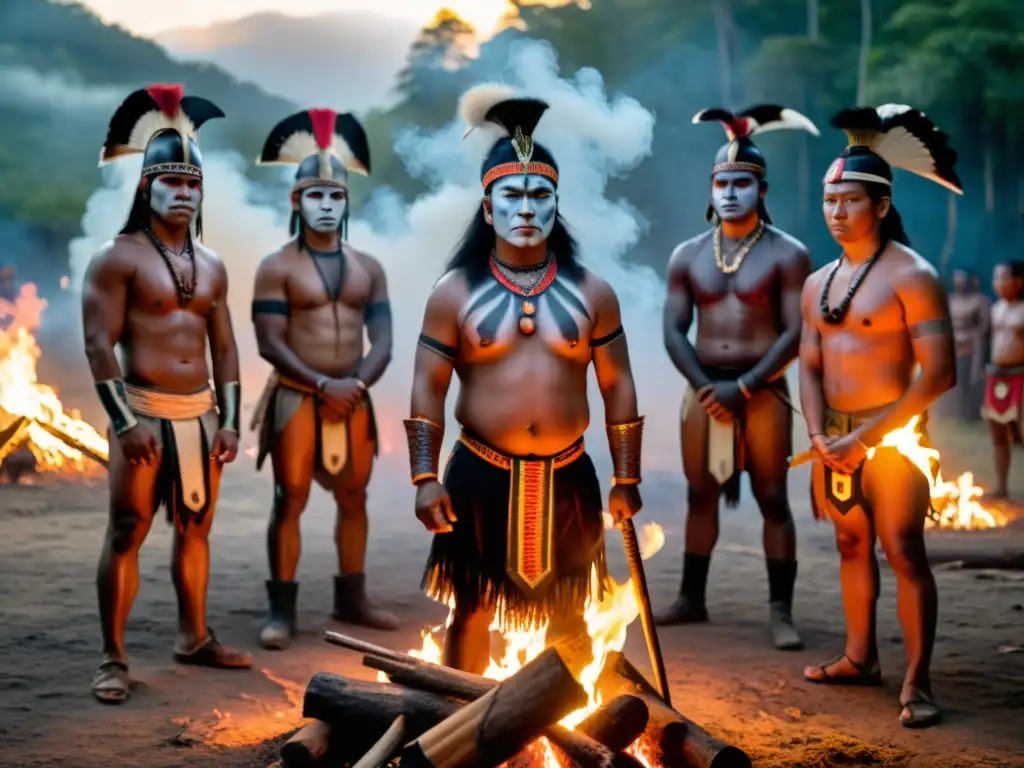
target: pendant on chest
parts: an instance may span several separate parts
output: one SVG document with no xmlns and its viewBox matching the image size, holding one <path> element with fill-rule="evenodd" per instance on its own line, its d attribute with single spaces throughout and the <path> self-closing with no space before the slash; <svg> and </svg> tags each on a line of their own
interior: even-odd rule
<svg viewBox="0 0 1024 768">
<path fill-rule="evenodd" d="M 535 316 L 537 308 L 534 299 L 538 296 L 553 283 L 557 273 L 557 261 L 552 258 L 549 263 L 545 272 L 536 284 L 528 288 L 515 282 L 499 265 L 493 256 L 490 262 L 492 276 L 505 288 L 523 299 L 520 305 L 520 316 L 518 320 L 518 327 L 521 333 L 527 336 L 534 334 L 537 328 Z"/>
</svg>

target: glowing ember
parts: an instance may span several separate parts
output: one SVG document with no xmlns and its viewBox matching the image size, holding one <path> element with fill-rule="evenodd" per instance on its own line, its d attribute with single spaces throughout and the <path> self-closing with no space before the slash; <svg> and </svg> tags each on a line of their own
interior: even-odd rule
<svg viewBox="0 0 1024 768">
<path fill-rule="evenodd" d="M 267 678 L 281 687 L 287 699 L 287 706 L 282 706 L 280 702 L 272 703 L 248 694 L 241 694 L 239 697 L 252 703 L 256 711 L 235 714 L 219 709 L 211 710 L 212 719 L 200 721 L 187 718 L 178 718 L 172 721 L 177 725 L 185 726 L 185 730 L 176 739 L 183 744 L 199 743 L 214 747 L 238 748 L 258 745 L 295 730 L 308 721 L 302 717 L 304 686 L 275 675 L 267 669 L 260 669 Z"/>
<path fill-rule="evenodd" d="M 559 724 L 572 730 L 603 703 L 595 685 L 610 652 L 623 650 L 628 626 L 639 617 L 639 608 L 631 581 L 620 584 L 609 576 L 603 599 L 588 598 L 585 610 L 585 618 L 591 642 L 592 662 L 580 673 L 580 682 L 590 697 L 587 705 L 567 715 Z M 547 622 L 530 629 L 508 629 L 495 621 L 490 630 L 501 635 L 505 648 L 500 659 L 492 658 L 483 676 L 497 680 L 507 679 L 546 648 Z M 453 621 L 453 605 L 449 605 L 449 615 L 445 625 L 424 630 L 422 647 L 408 651 L 409 655 L 433 664 L 440 664 L 442 631 Z M 642 558 L 648 559 L 658 552 L 666 541 L 663 529 L 657 523 L 647 523 L 637 531 Z M 533 763 L 550 768 L 562 768 L 562 764 L 552 745 L 542 737 L 528 748 Z M 645 765 L 651 765 L 644 752 L 644 746 L 639 740 L 627 751 Z M 599 593 L 596 567 L 592 573 L 590 595 Z M 605 528 L 612 528 L 612 518 L 605 513 Z M 378 673 L 378 681 L 388 681 L 385 673 Z"/>
<path fill-rule="evenodd" d="M 933 512 L 926 522 L 927 527 L 950 528 L 960 530 L 977 530 L 1003 526 L 1010 521 L 999 511 L 985 506 L 979 502 L 984 490 L 974 484 L 973 473 L 965 472 L 954 482 L 944 481 L 940 471 L 933 472 L 933 463 L 941 457 L 937 450 L 920 444 L 921 436 L 916 430 L 920 417 L 915 416 L 903 427 L 887 433 L 878 447 L 894 447 L 923 473 L 929 482 Z M 868 459 L 874 455 L 875 448 L 871 448 L 867 453 Z"/>
<path fill-rule="evenodd" d="M 104 460 L 108 457 L 108 442 L 73 410 L 65 411 L 55 389 L 38 382 L 36 368 L 41 353 L 33 333 L 37 330 L 47 302 L 39 297 L 35 285 L 28 283 L 23 285 L 14 303 L 0 299 L 0 415 L 8 416 L 10 422 L 19 417 L 26 417 L 25 427 L 4 446 L 0 446 L 0 458 L 22 444 L 26 445 L 35 457 L 37 468 L 42 471 L 70 471 L 81 474 L 99 472 L 98 464 L 85 460 L 87 451 Z"/>
</svg>

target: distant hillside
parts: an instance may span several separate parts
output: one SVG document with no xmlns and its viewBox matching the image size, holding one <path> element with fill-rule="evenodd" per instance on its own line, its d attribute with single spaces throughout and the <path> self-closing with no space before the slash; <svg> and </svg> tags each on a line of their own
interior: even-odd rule
<svg viewBox="0 0 1024 768">
<path fill-rule="evenodd" d="M 158 35 L 155 39 L 180 60 L 211 62 L 233 75 L 304 105 L 335 106 L 360 112 L 389 104 L 395 76 L 404 64 L 409 48 L 419 31 L 418 24 L 365 13 L 336 12 L 310 17 L 298 18 L 275 13 L 265 13 L 199 28 L 181 29 Z"/>
<path fill-rule="evenodd" d="M 203 132 L 204 147 L 234 147 L 250 156 L 255 155 L 271 123 L 297 107 L 287 100 L 269 95 L 255 85 L 242 83 L 213 65 L 175 62 L 160 45 L 104 23 L 82 7 L 39 0 L 0 0 L 0 137 L 0 219 L 14 220 L 56 236 L 74 234 L 88 197 L 100 181 L 97 158 L 111 112 L 128 92 L 152 82 L 183 82 L 186 92 L 207 97 L 224 109 L 228 119 L 211 122 Z"/>
</svg>

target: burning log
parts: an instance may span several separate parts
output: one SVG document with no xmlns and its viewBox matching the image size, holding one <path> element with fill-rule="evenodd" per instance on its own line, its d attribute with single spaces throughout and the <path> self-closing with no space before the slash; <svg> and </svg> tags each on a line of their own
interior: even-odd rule
<svg viewBox="0 0 1024 768">
<path fill-rule="evenodd" d="M 512 757 L 521 749 L 541 735 L 542 731 L 587 702 L 586 693 L 555 649 L 549 648 L 513 675 L 424 734 L 402 751 L 402 761 L 437 768 L 466 768 L 473 765 L 497 765 Z"/>
<path fill-rule="evenodd" d="M 327 753 L 330 739 L 330 728 L 325 722 L 315 721 L 306 725 L 298 731 L 281 747 L 280 755 L 283 768 L 314 768 L 320 760 Z"/>
<path fill-rule="evenodd" d="M 69 447 L 78 451 L 89 458 L 98 463 L 106 469 L 109 463 L 109 457 L 91 448 L 67 433 L 56 425 L 35 419 L 35 423 L 41 428 L 64 443 Z"/>
<path fill-rule="evenodd" d="M 698 725 L 664 703 L 644 676 L 619 652 L 611 652 L 597 684 L 606 699 L 625 693 L 637 697 L 647 705 L 649 717 L 643 740 L 650 745 L 655 762 L 667 768 L 752 768 L 750 758 L 741 750 L 718 740 Z"/>
<path fill-rule="evenodd" d="M 461 709 L 461 704 L 453 699 L 396 685 L 350 679 L 331 673 L 321 672 L 314 675 L 307 686 L 304 697 L 303 716 L 317 719 L 327 724 L 333 735 L 344 742 L 345 752 L 358 755 L 365 753 L 400 715 L 405 716 L 405 736 L 413 740 Z"/>
<path fill-rule="evenodd" d="M 377 768 L 388 763 L 391 757 L 397 752 L 405 737 L 405 716 L 400 715 L 371 749 L 355 764 L 352 768 Z"/>
<path fill-rule="evenodd" d="M 632 699 L 634 703 L 613 702 L 594 712 L 573 731 L 556 725 L 544 729 L 542 734 L 582 768 L 607 768 L 615 762 L 615 753 L 624 749 L 644 731 L 647 721 L 647 709 L 645 703 L 634 697 L 619 697 Z M 386 673 L 393 683 L 443 695 L 448 695 L 468 700 L 476 700 L 499 685 L 497 681 L 450 668 L 421 662 L 413 657 L 407 657 L 411 663 L 368 655 L 362 660 L 365 666 Z"/>
</svg>

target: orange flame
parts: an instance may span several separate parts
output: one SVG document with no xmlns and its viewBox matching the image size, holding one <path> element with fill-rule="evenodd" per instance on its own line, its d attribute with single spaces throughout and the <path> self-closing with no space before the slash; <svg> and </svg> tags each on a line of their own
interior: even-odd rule
<svg viewBox="0 0 1024 768">
<path fill-rule="evenodd" d="M 940 471 L 933 472 L 932 466 L 940 457 L 939 450 L 919 444 L 923 435 L 916 429 L 921 417 L 915 416 L 905 425 L 886 434 L 878 447 L 893 447 L 918 468 L 927 479 L 929 483 L 933 512 L 926 522 L 926 527 L 952 528 L 958 530 L 977 530 L 1005 526 L 1009 521 L 1001 512 L 986 507 L 979 502 L 983 489 L 974 484 L 973 474 L 969 472 L 962 473 L 954 482 L 944 481 Z M 867 458 L 873 458 L 876 448 L 867 451 Z"/>
<path fill-rule="evenodd" d="M 34 455 L 39 470 L 46 471 L 70 471 L 78 474 L 99 472 L 98 464 L 87 460 L 82 451 L 48 431 L 45 426 L 65 435 L 81 447 L 104 459 L 108 456 L 108 442 L 73 409 L 65 410 L 55 389 L 38 382 L 36 365 L 42 355 L 33 333 L 38 329 L 47 302 L 39 297 L 35 284 L 25 283 L 13 302 L 0 299 L 0 417 L 26 417 L 26 427 L 5 446 L 0 446 L 0 452 L 10 452 L 19 444 L 24 444 Z"/>
<path fill-rule="evenodd" d="M 580 673 L 580 682 L 588 695 L 588 703 L 562 719 L 560 725 L 572 730 L 603 703 L 595 686 L 610 651 L 621 651 L 625 643 L 628 626 L 638 618 L 640 610 L 631 581 L 620 584 L 609 576 L 603 599 L 588 598 L 584 615 L 591 642 L 592 660 Z M 546 648 L 547 621 L 528 629 L 505 627 L 495 620 L 490 631 L 499 633 L 505 643 L 502 658 L 491 658 L 483 676 L 497 680 L 507 679 Z M 449 605 L 449 615 L 444 626 L 437 626 L 423 630 L 423 641 L 420 648 L 408 651 L 409 655 L 435 665 L 441 663 L 441 647 L 437 637 L 452 623 L 454 603 Z M 637 531 L 642 558 L 646 560 L 658 552 L 665 543 L 664 530 L 657 523 L 647 523 Z M 547 768 L 563 768 L 555 750 L 546 739 L 540 738 L 530 748 L 538 763 Z M 644 765 L 651 765 L 639 740 L 628 751 Z M 596 568 L 592 571 L 590 592 L 592 596 L 598 593 L 598 577 Z M 605 528 L 612 528 L 612 518 L 604 513 Z M 377 679 L 383 682 L 389 680 L 384 673 L 378 673 Z"/>
</svg>

